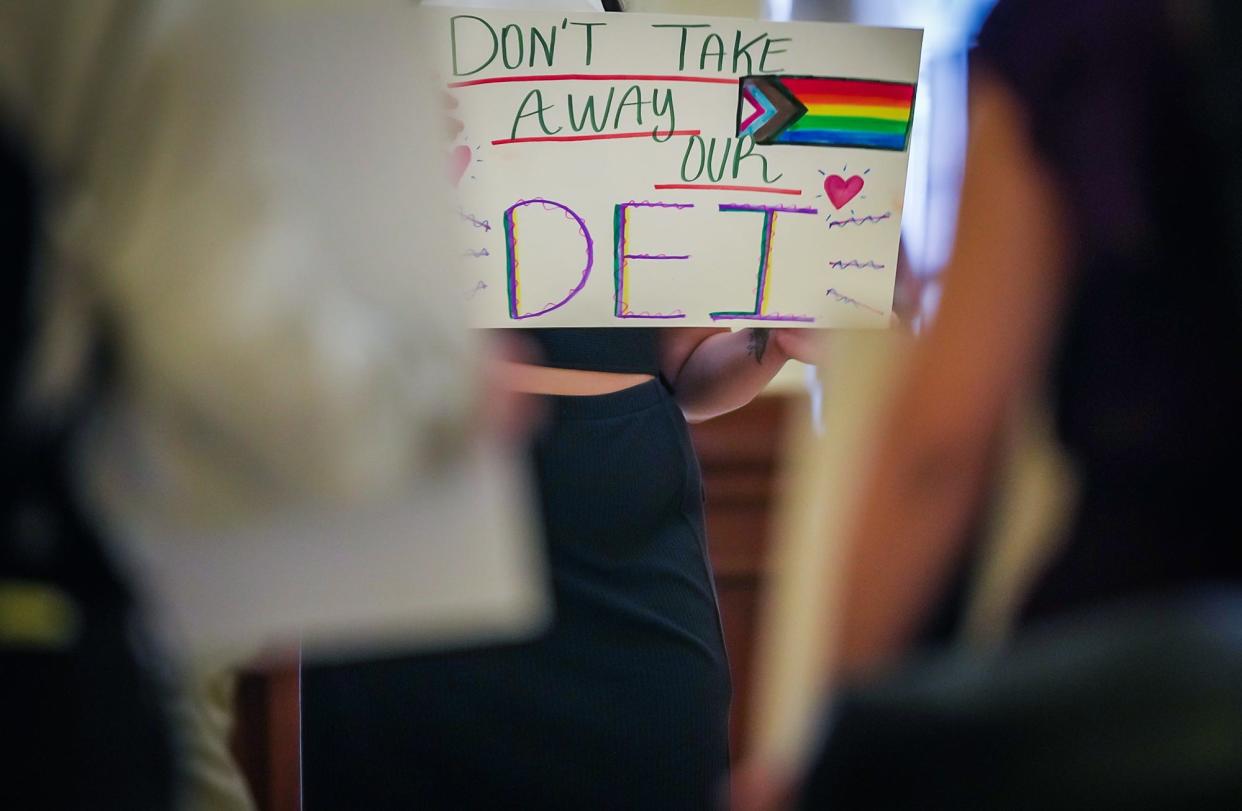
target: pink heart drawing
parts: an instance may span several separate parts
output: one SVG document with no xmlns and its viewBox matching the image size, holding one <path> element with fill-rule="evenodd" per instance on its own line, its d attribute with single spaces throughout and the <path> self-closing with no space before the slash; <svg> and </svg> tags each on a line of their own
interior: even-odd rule
<svg viewBox="0 0 1242 811">
<path fill-rule="evenodd" d="M 827 176 L 824 182 L 824 189 L 830 201 L 836 209 L 840 209 L 857 195 L 863 189 L 864 181 L 861 176 L 855 175 L 846 180 L 836 174 Z"/>
<path fill-rule="evenodd" d="M 458 186 L 472 158 L 472 151 L 470 147 L 465 145 L 460 145 L 451 150 L 448 169 L 449 179 L 454 186 Z"/>
</svg>

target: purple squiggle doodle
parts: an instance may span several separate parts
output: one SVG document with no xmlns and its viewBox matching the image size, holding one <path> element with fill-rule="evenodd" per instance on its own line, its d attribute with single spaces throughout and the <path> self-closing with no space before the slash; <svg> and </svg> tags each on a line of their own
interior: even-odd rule
<svg viewBox="0 0 1242 811">
<path fill-rule="evenodd" d="M 882 316 L 887 314 L 885 312 L 865 304 L 853 298 L 841 293 L 834 288 L 829 288 L 825 294 L 832 297 L 836 300 Z"/>
<path fill-rule="evenodd" d="M 829 267 L 834 268 L 867 268 L 884 269 L 886 265 L 880 264 L 870 260 L 861 263 L 857 260 L 841 261 L 843 260 L 834 260 L 829 263 Z"/>
<path fill-rule="evenodd" d="M 490 232 L 491 228 L 489 221 L 479 219 L 474 215 L 459 209 L 458 212 L 460 218 L 470 223 L 477 228 L 481 228 L 486 232 Z"/>
<path fill-rule="evenodd" d="M 878 216 L 868 215 L 861 218 L 852 217 L 844 220 L 830 221 L 828 224 L 828 228 L 842 227 L 853 224 L 858 225 L 879 222 L 889 219 L 892 215 L 891 211 Z"/>
</svg>

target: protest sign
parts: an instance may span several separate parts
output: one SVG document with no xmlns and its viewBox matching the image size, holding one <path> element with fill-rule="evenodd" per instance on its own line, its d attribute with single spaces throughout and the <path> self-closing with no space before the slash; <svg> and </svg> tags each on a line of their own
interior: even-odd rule
<svg viewBox="0 0 1242 811">
<path fill-rule="evenodd" d="M 449 154 L 449 173 L 458 190 L 462 292 L 476 326 L 885 326 L 889 321 L 921 43 L 921 31 L 818 23 L 779 23 L 723 18 L 425 9 L 424 27 L 452 117 L 462 125 Z"/>
</svg>

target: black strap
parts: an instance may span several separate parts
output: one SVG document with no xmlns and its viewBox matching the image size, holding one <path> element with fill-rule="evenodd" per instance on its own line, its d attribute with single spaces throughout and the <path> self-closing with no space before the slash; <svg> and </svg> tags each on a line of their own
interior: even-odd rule
<svg viewBox="0 0 1242 811">
<path fill-rule="evenodd" d="M 603 9 L 607 12 L 622 12 L 623 10 L 620 0 L 602 0 Z"/>
</svg>

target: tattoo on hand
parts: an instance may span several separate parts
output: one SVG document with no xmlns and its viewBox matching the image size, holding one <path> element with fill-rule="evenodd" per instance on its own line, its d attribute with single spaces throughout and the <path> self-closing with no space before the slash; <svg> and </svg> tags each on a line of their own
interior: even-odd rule
<svg viewBox="0 0 1242 811">
<path fill-rule="evenodd" d="M 753 355 L 757 363 L 761 364 L 767 347 L 770 335 L 770 330 L 766 328 L 751 328 L 747 349 L 748 354 Z"/>
</svg>

